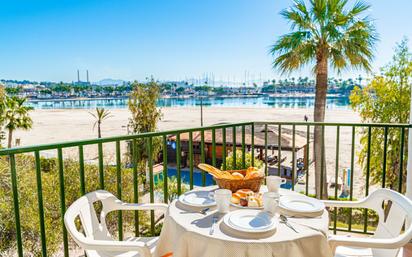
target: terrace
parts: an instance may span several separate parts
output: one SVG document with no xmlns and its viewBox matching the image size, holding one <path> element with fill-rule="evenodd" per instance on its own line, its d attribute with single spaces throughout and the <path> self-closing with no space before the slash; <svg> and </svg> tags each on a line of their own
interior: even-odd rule
<svg viewBox="0 0 412 257">
<path fill-rule="evenodd" d="M 344 201 L 364 198 L 377 188 L 389 188 L 404 193 L 406 187 L 404 174 L 399 174 L 406 166 L 406 136 L 412 124 L 362 124 L 295 122 L 246 122 L 176 130 L 34 146 L 5 149 L 0 150 L 3 165 L 1 182 L 9 189 L 1 193 L 2 205 L 11 207 L 3 215 L 2 219 L 10 219 L 14 227 L 2 230 L 12 232 L 4 236 L 10 241 L 8 252 L 19 256 L 34 255 L 50 256 L 59 252 L 66 256 L 81 256 L 81 251 L 68 234 L 64 222 L 64 215 L 67 209 L 75 200 L 89 192 L 100 189 L 108 190 L 126 203 L 162 202 L 168 204 L 178 196 L 189 190 L 214 183 L 209 174 L 195 168 L 198 163 L 208 163 L 214 166 L 226 168 L 229 154 L 240 151 L 240 155 L 232 155 L 232 163 L 240 162 L 245 169 L 249 161 L 252 166 L 262 161 L 264 173 L 285 176 L 289 179 L 288 190 L 311 196 L 315 194 L 312 142 L 312 137 L 315 126 L 321 126 L 325 147 L 323 151 L 322 183 L 327 183 L 329 198 Z M 121 240 L 129 236 L 154 236 L 159 234 L 164 216 L 156 212 L 132 211 L 123 213 L 117 212 L 107 218 L 110 232 L 114 238 Z M 373 235 L 379 220 L 377 214 L 366 209 L 344 208 L 329 208 L 329 234 Z M 382 144 L 382 172 L 380 181 L 372 184 L 370 150 L 371 144 Z M 391 149 L 400 147 L 399 164 L 396 170 L 386 164 Z M 360 139 L 362 135 L 366 135 L 366 166 L 359 166 Z M 400 132 L 400 146 L 387 141 L 388 133 Z M 147 158 L 147 173 L 138 165 L 141 158 Z M 384 138 L 373 137 L 375 131 L 384 131 Z M 56 158 L 42 158 L 45 152 L 55 154 Z M 92 158 L 96 152 L 98 158 Z M 304 162 L 297 162 L 300 157 Z"/>
</svg>

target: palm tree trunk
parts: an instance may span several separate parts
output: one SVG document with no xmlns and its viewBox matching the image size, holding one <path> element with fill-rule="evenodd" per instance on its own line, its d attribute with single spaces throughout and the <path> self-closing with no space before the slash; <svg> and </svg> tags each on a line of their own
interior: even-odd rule
<svg viewBox="0 0 412 257">
<path fill-rule="evenodd" d="M 13 131 L 12 129 L 9 129 L 8 142 L 8 148 L 11 148 L 12 147 L 12 143 L 13 137 L 12 139 Z"/>
<path fill-rule="evenodd" d="M 326 166 L 325 156 L 321 154 L 326 152 L 324 150 L 325 145 L 324 138 L 322 138 L 322 126 L 315 126 L 314 141 L 314 150 L 315 172 L 315 179 L 316 197 L 318 198 L 327 199 L 327 195 Z M 314 121 L 317 122 L 323 122 L 325 117 L 326 96 L 327 90 L 327 79 L 328 75 L 327 58 L 325 57 L 321 57 L 317 59 L 316 76 L 316 94 L 315 98 Z"/>
</svg>

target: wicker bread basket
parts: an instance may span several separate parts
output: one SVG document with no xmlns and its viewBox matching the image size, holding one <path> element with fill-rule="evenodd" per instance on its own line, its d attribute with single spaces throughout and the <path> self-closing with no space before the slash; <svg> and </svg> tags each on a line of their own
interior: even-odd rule
<svg viewBox="0 0 412 257">
<path fill-rule="evenodd" d="M 261 185 L 264 179 L 264 178 L 263 174 L 262 176 L 246 179 L 236 179 L 218 178 L 214 177 L 214 179 L 219 187 L 220 188 L 224 189 L 228 189 L 232 191 L 234 193 L 240 189 L 249 189 L 255 192 L 259 192 L 260 188 Z M 244 170 L 228 170 L 227 172 L 231 173 L 236 172 L 240 173 L 245 176 L 247 171 L 246 169 Z"/>
</svg>

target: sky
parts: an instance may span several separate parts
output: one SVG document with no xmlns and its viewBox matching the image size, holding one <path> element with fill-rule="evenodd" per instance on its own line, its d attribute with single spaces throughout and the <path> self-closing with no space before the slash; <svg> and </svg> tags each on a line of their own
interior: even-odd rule
<svg viewBox="0 0 412 257">
<path fill-rule="evenodd" d="M 279 36 L 290 31 L 289 24 L 279 16 L 279 12 L 292 5 L 292 0 L 138 0 L 70 0 L 38 0 L 0 0 L 0 79 L 25 79 L 37 81 L 72 81 L 77 79 L 77 69 L 80 69 L 81 79 L 85 81 L 85 73 L 88 68 L 91 82 L 107 78 L 130 80 L 142 80 L 150 76 L 160 80 L 178 80 L 203 77 L 207 74 L 215 76 L 215 80 L 244 80 L 246 74 L 249 80 L 281 78 L 280 74 L 272 69 L 273 58 L 269 53 L 270 47 Z M 380 38 L 376 48 L 376 57 L 373 64 L 375 72 L 390 60 L 396 43 L 406 36 L 412 40 L 412 22 L 411 18 L 412 0 L 368 0 L 372 7 L 368 14 L 374 19 Z M 302 69 L 289 76 L 313 76 L 309 69 Z M 345 71 L 340 77 L 357 77 L 363 72 L 355 71 Z M 336 76 L 333 71 L 331 76 Z"/>
</svg>

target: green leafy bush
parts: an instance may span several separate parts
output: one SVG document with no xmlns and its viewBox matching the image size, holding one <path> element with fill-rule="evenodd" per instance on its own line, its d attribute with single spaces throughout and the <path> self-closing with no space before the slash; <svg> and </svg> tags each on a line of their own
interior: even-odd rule
<svg viewBox="0 0 412 257">
<path fill-rule="evenodd" d="M 174 176 L 170 178 L 167 181 L 168 202 L 172 202 L 174 200 L 178 198 L 178 182 L 177 178 Z M 164 179 L 160 179 L 162 180 L 159 180 L 155 187 L 156 191 L 160 192 L 160 196 L 163 200 L 164 194 Z M 185 184 L 186 183 L 181 183 L 181 193 L 186 193 L 189 189 L 189 185 Z"/>
<path fill-rule="evenodd" d="M 229 154 L 226 158 L 226 170 L 238 170 L 243 169 L 242 152 L 241 150 L 237 150 L 236 153 L 236 163 L 234 168 L 233 163 L 233 152 Z M 250 153 L 246 153 L 245 156 L 245 167 L 247 168 L 252 166 L 252 154 Z M 263 162 L 260 160 L 256 158 L 254 158 L 254 167 L 259 168 L 263 167 Z M 223 164 L 221 168 L 222 170 L 223 168 Z"/>
<path fill-rule="evenodd" d="M 27 155 L 17 155 L 16 160 L 16 167 L 18 179 L 19 208 L 24 252 L 33 256 L 41 256 L 39 212 L 37 184 L 34 157 Z M 48 255 L 52 255 L 61 249 L 63 243 L 60 203 L 60 189 L 58 163 L 56 158 L 46 159 L 41 158 L 41 165 L 43 169 L 41 174 L 47 249 Z M 15 219 L 13 207 L 13 200 L 9 167 L 7 158 L 3 157 L 0 161 L 0 256 L 12 253 L 16 250 L 16 242 Z M 78 160 L 64 159 L 64 168 L 65 202 L 66 207 L 81 196 L 80 187 L 79 165 Z M 129 168 L 122 168 L 122 201 L 133 202 L 133 171 Z M 99 189 L 99 171 L 97 165 L 85 164 L 86 193 Z M 105 190 L 112 192 L 116 195 L 117 189 L 117 171 L 115 166 L 106 166 L 104 171 L 105 181 Z M 122 212 L 124 235 L 134 233 L 134 212 Z M 139 217 L 140 231 L 150 231 L 150 218 L 147 212 L 139 211 Z M 109 229 L 113 235 L 117 236 L 117 212 L 108 214 L 107 221 Z M 160 232 L 161 225 L 155 226 L 155 231 Z M 69 237 L 70 247 L 75 247 L 74 243 Z M 141 179 L 138 184 L 141 185 Z"/>
</svg>

